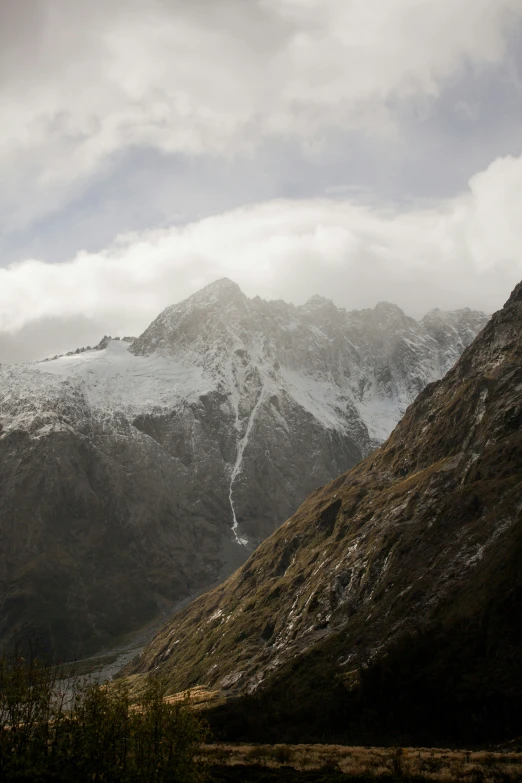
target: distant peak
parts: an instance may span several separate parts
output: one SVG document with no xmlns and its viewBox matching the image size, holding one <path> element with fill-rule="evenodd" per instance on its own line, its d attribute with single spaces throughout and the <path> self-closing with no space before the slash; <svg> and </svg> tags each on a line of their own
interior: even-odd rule
<svg viewBox="0 0 522 783">
<path fill-rule="evenodd" d="M 379 301 L 375 307 L 376 312 L 391 313 L 399 313 L 404 316 L 404 314 L 401 308 L 396 304 L 385 301 Z"/>
<path fill-rule="evenodd" d="M 470 318 L 485 318 L 487 317 L 483 312 L 470 309 L 469 307 L 466 307 L 455 310 L 444 310 L 437 307 L 427 312 L 425 316 L 423 317 L 422 322 L 428 322 L 436 320 L 441 321 L 445 320 L 450 321 L 460 318 L 463 319 Z"/>
<path fill-rule="evenodd" d="M 385 301 L 379 301 L 375 307 L 373 313 L 378 323 L 386 325 L 386 323 L 395 328 L 405 326 L 408 322 L 408 318 L 400 307 L 396 304 Z"/>
<path fill-rule="evenodd" d="M 221 303 L 238 302 L 246 299 L 245 295 L 241 290 L 238 284 L 228 278 L 224 277 L 217 280 L 209 284 L 191 296 L 185 301 L 201 305 L 216 303 Z"/>
<path fill-rule="evenodd" d="M 237 284 L 228 278 L 221 278 L 209 284 L 186 299 L 165 309 L 133 343 L 130 351 L 136 355 L 151 353 L 160 349 L 161 345 L 168 345 L 174 333 L 181 328 L 184 323 L 189 332 L 193 327 L 197 335 L 199 319 L 191 317 L 203 310 L 219 318 L 224 314 L 241 313 L 247 309 L 249 300 Z M 192 320 L 192 326 L 187 326 Z"/>
<path fill-rule="evenodd" d="M 316 309 L 320 307 L 336 307 L 332 300 L 319 295 L 314 295 L 308 300 L 303 307 L 309 309 Z"/>
<path fill-rule="evenodd" d="M 226 277 L 224 277 L 214 281 L 206 286 L 197 293 L 201 294 L 208 293 L 231 292 L 242 294 L 242 292 L 238 284 Z"/>
</svg>

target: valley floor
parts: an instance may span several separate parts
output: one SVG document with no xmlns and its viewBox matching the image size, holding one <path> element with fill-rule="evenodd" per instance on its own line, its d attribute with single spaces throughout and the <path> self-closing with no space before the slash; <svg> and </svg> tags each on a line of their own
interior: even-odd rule
<svg viewBox="0 0 522 783">
<path fill-rule="evenodd" d="M 419 748 L 379 748 L 326 745 L 236 745 L 221 744 L 204 746 L 204 757 L 209 770 L 209 778 L 213 783 L 252 782 L 256 781 L 298 783 L 298 781 L 320 783 L 387 781 L 404 781 L 426 783 L 513 783 L 522 779 L 522 753 L 507 751 L 498 752 Z"/>
</svg>

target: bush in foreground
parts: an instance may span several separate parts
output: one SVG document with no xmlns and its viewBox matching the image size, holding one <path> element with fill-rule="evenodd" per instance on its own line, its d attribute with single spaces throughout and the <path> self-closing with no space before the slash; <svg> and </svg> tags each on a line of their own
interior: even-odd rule
<svg viewBox="0 0 522 783">
<path fill-rule="evenodd" d="M 0 659 L 0 778 L 3 782 L 60 783 L 104 781 L 111 783 L 197 783 L 204 778 L 196 757 L 206 734 L 201 723 L 185 704 L 165 704 L 163 688 L 158 681 L 151 680 L 139 704 L 132 704 L 126 686 L 122 684 L 107 686 L 74 682 L 73 678 L 62 679 L 57 669 L 33 658 L 26 660 L 16 654 L 10 659 Z"/>
</svg>

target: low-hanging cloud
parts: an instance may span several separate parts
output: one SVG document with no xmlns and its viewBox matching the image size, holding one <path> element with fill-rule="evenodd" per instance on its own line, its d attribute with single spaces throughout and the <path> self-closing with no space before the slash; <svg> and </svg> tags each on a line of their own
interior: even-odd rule
<svg viewBox="0 0 522 783">
<path fill-rule="evenodd" d="M 166 306 L 180 300 L 215 279 L 226 275 L 237 281 L 248 295 L 282 298 L 299 304 L 316 293 L 332 298 L 338 305 L 353 308 L 372 306 L 382 298 L 400 304 L 408 313 L 419 316 L 432 307 L 452 308 L 470 306 L 490 312 L 499 307 L 522 276 L 522 235 L 519 218 L 522 211 L 522 158 L 507 157 L 494 161 L 488 169 L 472 178 L 466 194 L 430 207 L 405 209 L 337 200 L 275 201 L 239 209 L 183 226 L 122 236 L 101 253 L 80 253 L 69 262 L 54 265 L 31 259 L 0 270 L 0 338 L 30 330 L 33 337 L 30 355 L 37 357 L 63 348 L 64 337 L 57 346 L 56 323 L 69 324 L 70 334 L 92 334 L 92 340 L 101 336 L 98 330 L 121 334 L 138 334 Z"/>
</svg>

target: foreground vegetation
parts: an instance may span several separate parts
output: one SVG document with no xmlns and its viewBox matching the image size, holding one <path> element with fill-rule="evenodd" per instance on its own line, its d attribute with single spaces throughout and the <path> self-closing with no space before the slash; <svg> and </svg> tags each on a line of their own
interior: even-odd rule
<svg viewBox="0 0 522 783">
<path fill-rule="evenodd" d="M 522 754 L 519 747 L 497 752 L 411 748 L 350 747 L 345 745 L 258 745 L 209 744 L 207 731 L 199 717 L 217 695 L 202 689 L 167 697 L 160 681 L 150 679 L 146 688 L 142 679 L 138 701 L 134 701 L 125 682 L 98 685 L 37 660 L 14 654 L 10 659 L 0 659 L 0 780 L 4 783 L 93 783 L 203 783 L 266 782 L 353 783 L 512 783 L 522 779 Z"/>
<path fill-rule="evenodd" d="M 165 701 L 163 688 L 158 681 L 150 680 L 138 704 L 132 704 L 126 684 L 103 686 L 68 677 L 63 680 L 61 671 L 32 657 L 26 659 L 16 654 L 9 659 L 0 659 L 0 780 L 4 783 L 48 783 L 78 783 L 100 781 L 111 783 L 197 783 L 204 778 L 199 750 L 205 737 L 204 727 L 191 709 L 181 702 L 169 703 Z"/>
<path fill-rule="evenodd" d="M 289 783 L 309 781 L 314 783 L 369 782 L 389 783 L 393 782 L 430 783 L 513 783 L 522 779 L 522 753 L 516 752 L 457 751 L 427 748 L 383 748 L 324 745 L 235 745 L 221 744 L 204 746 L 203 750 L 214 783 L 258 781 L 285 781 Z"/>
</svg>

